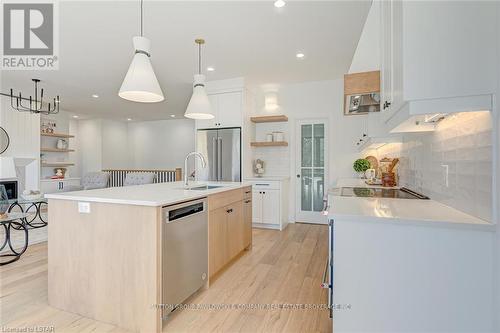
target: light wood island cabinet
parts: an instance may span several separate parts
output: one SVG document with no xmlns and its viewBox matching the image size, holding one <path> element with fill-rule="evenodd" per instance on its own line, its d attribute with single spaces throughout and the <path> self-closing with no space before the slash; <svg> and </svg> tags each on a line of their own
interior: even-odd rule
<svg viewBox="0 0 500 333">
<path fill-rule="evenodd" d="M 210 196 L 208 204 L 209 210 L 209 277 L 212 277 L 222 269 L 242 252 L 243 250 L 251 245 L 251 198 L 251 186 L 226 192 Z"/>
<path fill-rule="evenodd" d="M 176 286 L 163 285 L 162 273 L 169 270 L 162 261 L 163 242 L 162 235 L 165 225 L 162 208 L 207 197 L 208 219 L 207 223 L 208 237 L 207 255 L 209 279 L 237 258 L 245 248 L 251 248 L 251 187 L 238 183 L 226 183 L 220 188 L 203 192 L 185 190 L 181 181 L 124 188 L 120 187 L 86 191 L 47 194 L 49 200 L 48 293 L 49 304 L 53 307 L 107 323 L 135 332 L 161 332 L 163 324 L 162 318 L 163 290 Z"/>
</svg>

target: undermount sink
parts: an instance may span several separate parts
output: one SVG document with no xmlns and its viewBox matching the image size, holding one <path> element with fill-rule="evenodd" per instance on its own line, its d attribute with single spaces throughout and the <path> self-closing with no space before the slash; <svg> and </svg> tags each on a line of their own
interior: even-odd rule
<svg viewBox="0 0 500 333">
<path fill-rule="evenodd" d="M 220 188 L 224 186 L 216 185 L 201 185 L 203 186 L 192 187 L 185 190 L 194 190 L 199 191 L 213 189 Z"/>
</svg>

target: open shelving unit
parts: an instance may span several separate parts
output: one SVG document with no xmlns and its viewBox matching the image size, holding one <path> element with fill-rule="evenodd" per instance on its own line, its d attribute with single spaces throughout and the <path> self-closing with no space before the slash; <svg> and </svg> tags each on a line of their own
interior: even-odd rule
<svg viewBox="0 0 500 333">
<path fill-rule="evenodd" d="M 72 153 L 76 151 L 73 147 L 68 146 L 71 140 L 75 138 L 74 134 L 70 132 L 69 120 L 65 117 L 52 116 L 54 117 L 42 117 L 40 125 L 40 154 L 41 159 L 40 164 L 40 176 L 42 180 L 49 181 L 49 177 L 52 176 L 52 171 L 50 168 L 67 168 L 75 166 L 75 162 L 70 159 Z M 66 141 L 67 145 L 57 147 L 58 143 L 61 140 Z M 47 130 L 52 127 L 53 133 Z"/>
<path fill-rule="evenodd" d="M 67 134 L 63 133 L 41 133 L 41 136 L 49 137 L 66 138 L 74 138 L 74 135 Z"/>
<path fill-rule="evenodd" d="M 250 117 L 251 122 L 256 124 L 269 123 L 273 123 L 288 122 L 288 117 L 285 115 L 267 115 L 263 116 L 256 116 Z M 255 141 L 250 143 L 251 146 L 256 148 L 261 147 L 284 147 L 288 146 L 288 142 L 284 141 L 270 141 L 272 142 L 264 141 Z"/>
<path fill-rule="evenodd" d="M 272 142 L 251 142 L 251 146 L 254 147 L 271 147 L 284 146 L 288 146 L 288 142 L 282 141 L 274 141 Z"/>
<path fill-rule="evenodd" d="M 72 149 L 66 149 L 50 148 L 43 148 L 42 146 L 41 151 L 42 152 L 73 152 L 76 150 Z"/>
<path fill-rule="evenodd" d="M 285 115 L 272 115 L 270 116 L 258 116 L 252 117 L 250 118 L 253 123 L 259 123 L 278 122 L 286 122 L 288 121 L 288 117 Z"/>
<path fill-rule="evenodd" d="M 45 162 L 40 164 L 42 165 L 40 166 L 45 167 L 64 167 L 73 166 L 76 164 L 72 163 L 68 162 L 69 163 L 63 162 Z"/>
</svg>

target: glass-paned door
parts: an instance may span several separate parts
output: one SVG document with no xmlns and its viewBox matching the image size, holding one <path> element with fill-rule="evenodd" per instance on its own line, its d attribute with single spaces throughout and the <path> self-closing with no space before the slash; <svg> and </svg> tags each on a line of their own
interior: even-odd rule
<svg viewBox="0 0 500 333">
<path fill-rule="evenodd" d="M 325 119 L 320 119 L 316 120 L 302 120 L 297 122 L 296 136 L 298 139 L 296 168 L 297 166 L 296 191 L 297 195 L 296 210 L 296 222 L 326 223 L 325 217 L 321 214 L 323 207 L 323 199 L 327 182 L 326 178 L 327 172 L 327 128 Z"/>
</svg>

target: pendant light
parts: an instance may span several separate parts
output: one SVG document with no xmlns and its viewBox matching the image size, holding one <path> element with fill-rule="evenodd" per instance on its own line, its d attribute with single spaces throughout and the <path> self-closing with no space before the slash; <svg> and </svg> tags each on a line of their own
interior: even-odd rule
<svg viewBox="0 0 500 333">
<path fill-rule="evenodd" d="M 121 98 L 136 102 L 149 103 L 160 102 L 164 100 L 164 97 L 161 88 L 157 79 L 150 61 L 150 47 L 151 43 L 149 39 L 143 36 L 143 1 L 141 0 L 140 3 L 140 36 L 133 37 L 133 42 L 135 53 L 132 61 L 124 79 L 118 94 Z"/>
<path fill-rule="evenodd" d="M 196 39 L 195 42 L 198 46 L 198 52 L 199 50 L 198 59 L 199 71 L 194 76 L 193 93 L 186 110 L 184 116 L 188 118 L 195 119 L 212 119 L 215 117 L 210 104 L 205 88 L 205 76 L 201 72 L 201 46 L 206 42 L 202 39 Z"/>
</svg>

